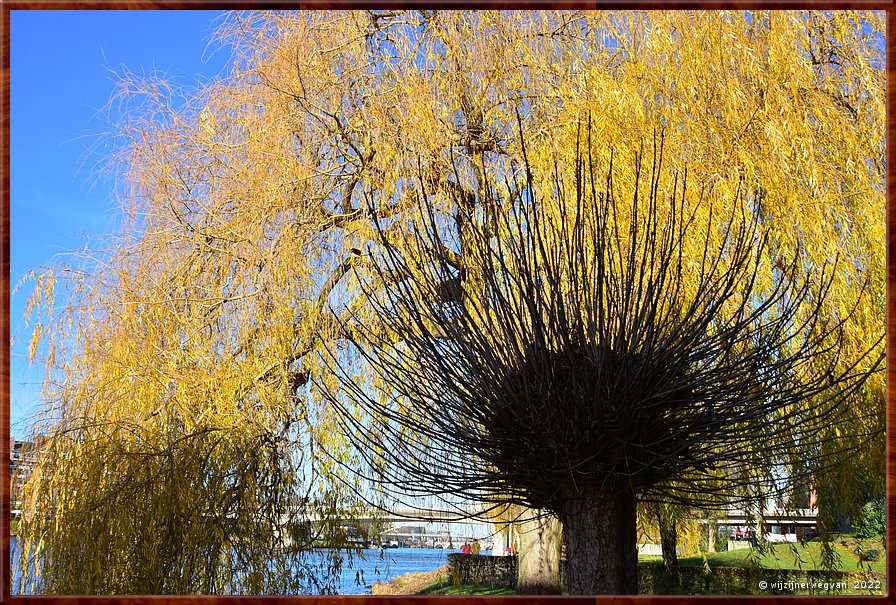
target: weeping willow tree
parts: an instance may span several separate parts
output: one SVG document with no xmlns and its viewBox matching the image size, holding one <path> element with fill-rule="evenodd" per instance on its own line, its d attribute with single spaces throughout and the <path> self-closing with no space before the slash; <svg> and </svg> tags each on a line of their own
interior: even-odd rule
<svg viewBox="0 0 896 605">
<path fill-rule="evenodd" d="M 222 180 L 208 189 L 206 168 L 196 167 L 189 190 L 173 191 L 154 171 L 168 171 L 198 140 L 178 124 L 145 123 L 152 131 L 129 147 L 126 199 L 135 203 L 121 236 L 78 266 L 71 262 L 39 276 L 37 296 L 52 304 L 57 282 L 64 283 L 63 308 L 46 310 L 51 322 L 37 327 L 32 352 L 42 348 L 48 368 L 43 417 L 33 430 L 43 437 L 37 465 L 25 488 L 25 514 L 19 527 L 25 585 L 29 591 L 63 594 L 130 593 L 325 593 L 334 591 L 343 557 L 336 550 L 311 555 L 312 545 L 343 546 L 343 525 L 352 522 L 354 501 L 340 492 L 338 473 L 316 451 L 329 438 L 326 415 L 305 387 L 307 368 L 295 364 L 296 320 L 313 285 L 307 264 L 270 262 L 275 244 L 295 256 L 315 245 L 312 235 L 291 229 L 292 213 L 275 214 L 265 205 L 236 207 L 229 202 L 254 186 L 252 174 L 239 174 L 238 154 L 231 150 L 232 185 L 245 189 L 226 191 Z M 271 230 L 281 233 L 276 242 L 264 238 Z M 256 166 L 247 156 L 243 169 Z M 329 443 L 331 457 L 339 443 Z"/>
<path fill-rule="evenodd" d="M 832 318 L 847 315 L 844 346 L 856 353 L 875 338 L 884 314 L 883 128 L 884 122 L 883 14 L 870 12 L 532 12 L 371 11 L 233 13 L 219 28 L 219 42 L 234 53 L 231 70 L 195 90 L 182 90 L 162 80 L 123 74 L 112 165 L 127 218 L 122 236 L 86 258 L 44 273 L 35 287 L 34 354 L 48 366 L 46 421 L 40 426 L 52 442 L 30 488 L 34 525 L 23 524 L 23 542 L 32 558 L 42 543 L 47 591 L 75 590 L 61 571 L 54 585 L 51 554 L 58 546 L 72 561 L 79 556 L 98 579 L 84 581 L 97 592 L 114 589 L 98 576 L 103 554 L 75 547 L 76 522 L 47 511 L 97 508 L 93 523 L 130 516 L 143 539 L 116 544 L 166 564 L 174 578 L 191 566 L 171 564 L 177 547 L 152 545 L 152 518 L 133 512 L 138 500 L 115 496 L 115 474 L 128 468 L 153 502 L 157 494 L 207 493 L 215 503 L 247 472 L 261 491 L 331 510 L 343 510 L 356 498 L 338 493 L 358 459 L 348 435 L 341 435 L 321 393 L 339 388 L 319 356 L 353 330 L 352 316 L 364 313 L 364 280 L 377 278 L 367 249 L 377 238 L 374 220 L 395 220 L 396 231 L 421 203 L 421 174 L 431 200 L 461 232 L 488 211 L 485 175 L 510 175 L 523 156 L 515 132 L 517 108 L 529 138 L 528 158 L 534 172 L 573 164 L 567 144 L 584 115 L 592 115 L 594 150 L 601 162 L 618 141 L 639 141 L 663 123 L 667 130 L 666 161 L 675 170 L 688 160 L 692 184 L 712 186 L 721 199 L 732 199 L 741 181 L 766 190 L 759 218 L 769 235 L 768 260 L 842 258 L 824 308 Z M 818 483 L 823 520 L 858 493 L 855 477 L 869 478 L 868 491 L 882 489 L 883 439 L 852 458 L 852 470 L 825 475 Z M 860 434 L 883 428 L 883 379 L 874 375 L 850 410 Z M 121 591 L 205 590 L 204 581 L 165 580 L 162 587 L 124 572 Z M 235 577 L 233 591 L 277 591 L 276 583 L 257 585 L 216 570 L 216 557 L 207 557 L 203 577 Z M 164 473 L 178 448 L 192 448 L 193 474 Z M 249 532 L 249 514 L 234 512 L 245 535 L 274 535 L 274 530 Z M 474 266 L 458 244 L 451 259 L 458 266 Z M 182 510 L 207 523 L 210 517 L 183 503 Z M 251 509 L 253 487 L 235 499 Z M 873 278 L 868 289 L 854 287 L 866 273 Z M 767 284 L 775 279 L 772 271 L 757 278 Z M 218 462 L 199 464 L 209 451 Z M 177 538 L 189 552 L 194 540 Z"/>
</svg>

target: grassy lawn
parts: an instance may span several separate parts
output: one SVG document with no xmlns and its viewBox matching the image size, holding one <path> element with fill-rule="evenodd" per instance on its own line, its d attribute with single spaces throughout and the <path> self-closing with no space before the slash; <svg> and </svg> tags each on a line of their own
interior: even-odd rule
<svg viewBox="0 0 896 605">
<path fill-rule="evenodd" d="M 811 570 L 820 568 L 821 552 L 821 543 L 815 540 L 805 544 L 773 544 L 769 552 L 760 556 L 758 552 L 748 548 L 744 549 L 705 554 L 710 567 L 756 567 L 773 570 Z M 514 595 L 516 590 L 509 588 L 491 588 L 479 585 L 465 585 L 453 586 L 447 574 L 447 567 L 425 574 L 412 574 L 408 577 L 393 580 L 394 584 L 404 583 L 413 576 L 415 581 L 392 592 L 380 592 L 379 594 L 456 595 Z M 880 539 L 859 540 L 851 536 L 837 536 L 833 544 L 840 561 L 839 570 L 844 571 L 870 570 L 879 573 L 886 573 L 886 553 Z M 679 564 L 684 567 L 704 567 L 704 558 L 700 555 L 679 558 Z M 881 554 L 878 561 L 859 563 L 857 548 L 867 552 L 874 548 Z M 662 565 L 661 556 L 639 556 L 639 562 L 643 565 Z M 869 594 L 852 591 L 846 594 Z"/>
<path fill-rule="evenodd" d="M 434 571 L 419 577 L 422 582 L 418 583 L 413 592 L 398 592 L 388 593 L 384 591 L 374 591 L 374 594 L 406 594 L 429 595 L 516 595 L 515 588 L 491 588 L 483 585 L 473 584 L 454 585 L 448 575 L 447 566 Z M 401 577 L 397 581 L 402 582 Z"/>
<path fill-rule="evenodd" d="M 514 588 L 490 588 L 479 585 L 465 585 L 453 586 L 442 582 L 426 588 L 417 594 L 424 595 L 513 595 L 517 593 Z"/>
<path fill-rule="evenodd" d="M 724 566 L 739 567 L 757 566 L 768 569 L 820 569 L 821 553 L 821 542 L 812 541 L 806 544 L 775 544 L 769 553 L 762 556 L 750 549 L 736 550 L 705 554 L 710 567 Z M 886 572 L 886 552 L 879 539 L 859 540 L 851 536 L 840 536 L 835 539 L 834 548 L 840 559 L 839 570 L 846 571 L 867 570 L 870 564 L 871 572 Z M 866 552 L 875 548 L 880 554 L 879 560 L 871 562 L 866 561 L 860 565 L 856 550 L 860 547 Z M 705 563 L 702 555 L 679 558 L 679 565 L 702 567 Z M 660 565 L 663 561 L 657 556 L 642 556 L 638 559 L 643 563 Z"/>
</svg>

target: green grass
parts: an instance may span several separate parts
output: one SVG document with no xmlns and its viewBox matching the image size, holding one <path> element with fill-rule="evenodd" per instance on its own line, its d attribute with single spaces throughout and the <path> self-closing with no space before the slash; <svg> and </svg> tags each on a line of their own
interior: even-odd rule
<svg viewBox="0 0 896 605">
<path fill-rule="evenodd" d="M 781 569 L 808 570 L 821 568 L 821 542 L 812 541 L 805 544 L 773 544 L 770 552 L 762 556 L 750 549 L 745 549 L 705 554 L 710 567 L 730 566 L 735 567 L 748 567 L 754 565 L 768 569 Z M 879 539 L 859 540 L 851 536 L 835 537 L 834 545 L 835 551 L 840 558 L 839 570 L 846 571 L 867 570 L 870 564 L 871 572 L 886 572 L 886 552 Z M 873 548 L 880 552 L 880 560 L 872 562 L 863 562 L 860 567 L 856 550 L 858 546 L 866 551 Z M 679 557 L 679 566 L 702 567 L 705 563 L 702 555 Z M 663 561 L 659 556 L 641 556 L 638 560 L 644 563 L 660 565 Z"/>
<path fill-rule="evenodd" d="M 417 593 L 423 595 L 516 595 L 515 589 L 509 588 L 490 588 L 479 585 L 461 585 L 459 586 L 445 586 L 428 591 Z"/>
<path fill-rule="evenodd" d="M 705 554 L 710 567 L 754 567 L 776 570 L 809 570 L 820 569 L 821 551 L 821 541 L 812 541 L 805 544 L 772 544 L 769 552 L 760 556 L 758 552 L 750 549 L 744 549 Z M 833 544 L 836 553 L 840 559 L 839 571 L 869 570 L 879 573 L 886 573 L 886 552 L 879 538 L 862 540 L 858 539 L 853 536 L 844 535 L 835 537 Z M 432 582 L 415 594 L 428 595 L 514 595 L 516 590 L 510 588 L 490 588 L 479 585 L 467 585 L 453 586 L 448 578 L 442 577 Z M 880 560 L 873 562 L 865 562 L 860 566 L 856 551 L 858 547 L 866 551 L 873 549 L 880 551 Z M 679 565 L 686 567 L 704 567 L 704 559 L 702 555 L 679 557 Z M 639 557 L 639 563 L 649 565 L 662 565 L 662 557 L 644 555 Z M 862 592 L 849 592 L 846 594 L 870 594 Z"/>
<path fill-rule="evenodd" d="M 512 595 L 517 593 L 514 588 L 490 588 L 485 586 L 474 584 L 470 584 L 454 586 L 448 578 L 440 578 L 426 586 L 415 594 L 424 595 Z"/>
</svg>

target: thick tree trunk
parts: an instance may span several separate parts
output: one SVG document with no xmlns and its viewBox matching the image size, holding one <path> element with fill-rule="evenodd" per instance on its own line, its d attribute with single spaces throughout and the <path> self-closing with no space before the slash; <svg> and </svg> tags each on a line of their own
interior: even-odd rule
<svg viewBox="0 0 896 605">
<path fill-rule="evenodd" d="M 556 517 L 550 516 L 539 519 L 522 521 L 518 525 L 518 535 L 519 541 L 517 594 L 537 595 L 542 594 L 561 594 L 560 575 L 561 525 Z M 523 510 L 521 518 L 534 515 L 539 511 Z"/>
<path fill-rule="evenodd" d="M 611 594 L 637 594 L 638 587 L 636 508 L 636 500 L 633 492 L 624 492 L 610 499 L 601 499 L 597 496 L 571 500 L 564 503 L 560 518 L 567 541 L 567 558 L 569 574 L 569 595 Z"/>
</svg>

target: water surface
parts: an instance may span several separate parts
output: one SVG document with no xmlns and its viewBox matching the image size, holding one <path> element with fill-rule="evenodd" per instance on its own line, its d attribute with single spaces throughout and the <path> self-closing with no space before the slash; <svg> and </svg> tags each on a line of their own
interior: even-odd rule
<svg viewBox="0 0 896 605">
<path fill-rule="evenodd" d="M 420 548 L 395 548 L 393 549 L 378 550 L 364 549 L 361 557 L 353 556 L 351 567 L 346 564 L 341 572 L 338 590 L 340 594 L 369 594 L 373 583 L 386 582 L 398 576 L 414 572 L 427 572 L 432 571 L 446 564 L 448 554 L 459 550 Z M 17 566 L 16 537 L 12 536 L 10 541 L 12 574 L 12 593 L 16 594 L 21 573 Z M 482 554 L 490 554 L 490 551 L 483 551 Z"/>
</svg>

